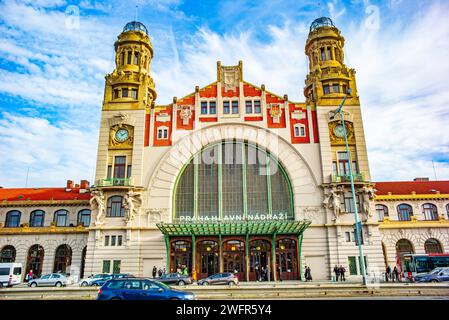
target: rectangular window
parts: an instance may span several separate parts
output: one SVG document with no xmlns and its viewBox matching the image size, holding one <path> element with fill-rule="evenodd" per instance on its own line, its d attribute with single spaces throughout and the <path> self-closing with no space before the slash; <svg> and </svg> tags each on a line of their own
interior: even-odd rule
<svg viewBox="0 0 449 320">
<path fill-rule="evenodd" d="M 121 54 L 120 64 L 123 65 L 124 63 L 125 58 L 125 54 L 123 51 Z"/>
<path fill-rule="evenodd" d="M 345 232 L 345 238 L 346 242 L 351 242 L 351 233 L 349 232 Z"/>
<path fill-rule="evenodd" d="M 158 139 L 162 139 L 162 135 L 163 131 L 164 130 L 160 129 L 158 131 L 158 136 L 157 137 Z"/>
<path fill-rule="evenodd" d="M 300 134 L 301 136 L 305 136 L 305 127 L 301 126 L 300 129 Z"/>
<path fill-rule="evenodd" d="M 214 114 L 215 116 L 216 112 L 216 102 L 214 101 L 210 101 L 209 104 L 209 114 Z"/>
<path fill-rule="evenodd" d="M 163 137 L 164 139 L 168 139 L 168 129 L 164 129 L 163 132 Z"/>
<path fill-rule="evenodd" d="M 207 115 L 207 102 L 203 101 L 202 103 L 201 101 L 201 114 L 205 115 L 206 113 Z"/>
<path fill-rule="evenodd" d="M 358 172 L 357 163 L 357 161 L 352 161 L 351 166 L 352 166 L 352 170 L 353 174 L 358 174 L 359 170 Z"/>
<path fill-rule="evenodd" d="M 330 89 L 329 85 L 323 85 L 323 88 L 324 94 L 330 94 Z"/>
<path fill-rule="evenodd" d="M 122 88 L 122 98 L 127 98 L 128 96 L 128 88 Z"/>
<path fill-rule="evenodd" d="M 332 89 L 334 93 L 340 93 L 340 88 L 339 84 L 333 84 L 333 88 L 332 86 L 333 89 Z"/>
<path fill-rule="evenodd" d="M 136 89 L 132 89 L 131 92 L 131 97 L 136 100 L 138 99 L 138 90 Z"/>
<path fill-rule="evenodd" d="M 342 206 L 342 210 L 347 213 L 354 213 L 354 206 L 353 202 L 352 193 L 348 192 L 350 193 L 345 193 L 343 197 L 342 198 L 341 204 Z M 360 195 L 356 195 L 356 200 L 357 210 L 360 214 L 360 201 L 361 203 Z"/>
<path fill-rule="evenodd" d="M 229 114 L 230 112 L 230 102 L 228 101 L 224 101 L 223 104 L 223 113 L 225 114 Z"/>
<path fill-rule="evenodd" d="M 323 48 L 321 48 L 321 61 L 325 61 L 326 59 L 325 49 Z"/>
<path fill-rule="evenodd" d="M 346 95 L 347 91 L 347 86 L 348 85 L 344 84 L 342 86 L 343 93 L 345 93 Z"/>
<path fill-rule="evenodd" d="M 327 48 L 328 58 L 329 60 L 333 60 L 332 59 L 331 49 L 329 48 Z"/>
<path fill-rule="evenodd" d="M 107 168 L 107 179 L 111 179 L 112 175 L 112 167 L 110 164 Z"/>
<path fill-rule="evenodd" d="M 128 51 L 127 60 L 127 64 L 131 64 L 132 55 L 132 51 Z"/>
<path fill-rule="evenodd" d="M 118 89 L 114 89 L 113 94 L 113 99 L 118 99 L 119 97 L 119 90 Z"/>
<path fill-rule="evenodd" d="M 254 103 L 254 113 L 261 113 L 261 107 L 260 100 L 255 100 Z"/>
<path fill-rule="evenodd" d="M 251 114 L 252 112 L 252 101 L 248 100 L 246 102 L 246 112 L 247 114 Z"/>
<path fill-rule="evenodd" d="M 105 236 L 105 239 L 104 246 L 109 246 L 109 240 L 110 236 Z"/>
<path fill-rule="evenodd" d="M 340 176 L 344 176 L 349 175 L 349 158 L 347 153 L 345 152 L 338 152 L 339 171 L 340 175 Z"/>
<path fill-rule="evenodd" d="M 127 178 L 131 178 L 132 170 L 132 165 L 128 165 L 127 168 Z"/>
<path fill-rule="evenodd" d="M 238 112 L 238 101 L 232 101 L 232 114 L 238 114 L 239 110 Z"/>
<path fill-rule="evenodd" d="M 137 53 L 136 51 L 134 54 L 134 64 L 137 65 L 138 65 L 139 55 L 138 51 Z"/>
<path fill-rule="evenodd" d="M 334 175 L 338 175 L 337 162 L 335 161 L 332 162 L 333 173 Z"/>
<path fill-rule="evenodd" d="M 116 236 L 111 236 L 111 246 L 115 246 L 116 244 Z"/>
<path fill-rule="evenodd" d="M 122 246 L 122 236 L 117 236 L 117 246 Z"/>
<path fill-rule="evenodd" d="M 350 257 L 348 257 L 349 270 L 349 274 L 352 275 L 357 275 L 357 268 L 356 257 L 352 256 Z"/>
<path fill-rule="evenodd" d="M 105 273 L 110 273 L 110 269 L 111 261 L 109 260 L 103 260 L 103 265 L 102 272 Z"/>
<path fill-rule="evenodd" d="M 116 274 L 120 273 L 121 264 L 121 260 L 114 260 L 113 263 L 113 273 Z"/>
<path fill-rule="evenodd" d="M 114 166 L 114 177 L 112 178 L 123 179 L 125 178 L 125 170 L 126 160 L 126 156 L 117 156 L 115 157 Z"/>
<path fill-rule="evenodd" d="M 299 131 L 299 127 L 297 125 L 295 128 L 295 132 L 294 133 L 295 137 L 298 137 L 300 133 Z"/>
</svg>

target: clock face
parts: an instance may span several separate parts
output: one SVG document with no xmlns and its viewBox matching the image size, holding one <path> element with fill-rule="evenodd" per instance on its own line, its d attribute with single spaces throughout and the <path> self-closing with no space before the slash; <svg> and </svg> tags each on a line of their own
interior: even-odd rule
<svg viewBox="0 0 449 320">
<path fill-rule="evenodd" d="M 338 138 L 343 138 L 344 136 L 344 129 L 343 125 L 340 124 L 336 126 L 333 131 L 334 131 L 335 136 L 340 137 Z"/>
<path fill-rule="evenodd" d="M 128 130 L 121 128 L 123 129 L 120 129 L 116 132 L 115 137 L 117 141 L 122 142 L 126 141 L 129 137 L 129 135 Z"/>
</svg>

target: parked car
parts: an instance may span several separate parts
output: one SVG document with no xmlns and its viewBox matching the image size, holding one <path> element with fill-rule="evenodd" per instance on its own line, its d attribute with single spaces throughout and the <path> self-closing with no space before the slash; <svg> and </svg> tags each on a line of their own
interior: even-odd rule
<svg viewBox="0 0 449 320">
<path fill-rule="evenodd" d="M 50 274 L 44 275 L 39 278 L 30 280 L 27 284 L 31 287 L 44 286 L 54 286 L 59 287 L 66 286 L 68 282 L 68 280 L 66 276 L 62 274 L 58 273 L 54 273 Z"/>
<path fill-rule="evenodd" d="M 21 263 L 0 263 L 0 287 L 12 286 L 20 284 L 23 277 L 23 267 Z"/>
<path fill-rule="evenodd" d="M 97 300 L 194 300 L 195 298 L 194 293 L 174 289 L 163 283 L 150 279 L 132 278 L 127 279 L 112 279 L 108 281 L 102 286 L 98 292 Z"/>
<path fill-rule="evenodd" d="M 158 278 L 157 277 L 157 281 L 162 282 L 166 284 L 172 284 L 181 285 L 192 284 L 192 279 L 190 276 L 179 274 L 181 273 L 172 273 L 168 274 L 165 274 Z"/>
<path fill-rule="evenodd" d="M 87 278 L 84 278 L 79 281 L 79 285 L 84 287 L 86 286 L 90 286 L 93 281 L 101 279 L 106 279 L 106 277 L 109 281 L 110 277 L 110 274 L 109 274 L 103 273 L 105 274 L 98 274 L 91 276 Z"/>
<path fill-rule="evenodd" d="M 435 282 L 433 283 L 442 282 L 449 282 L 449 267 L 444 267 L 440 268 L 436 268 L 429 272 L 430 273 L 423 274 L 419 274 L 414 277 L 414 281 L 417 282 Z"/>
<path fill-rule="evenodd" d="M 129 274 L 109 274 L 105 276 L 94 280 L 90 282 L 90 286 L 101 286 L 107 281 L 113 279 L 131 278 L 135 278 L 133 275 Z"/>
<path fill-rule="evenodd" d="M 209 276 L 209 277 L 198 280 L 198 285 L 223 284 L 234 285 L 238 285 L 239 283 L 238 277 L 232 273 L 219 273 Z"/>
</svg>

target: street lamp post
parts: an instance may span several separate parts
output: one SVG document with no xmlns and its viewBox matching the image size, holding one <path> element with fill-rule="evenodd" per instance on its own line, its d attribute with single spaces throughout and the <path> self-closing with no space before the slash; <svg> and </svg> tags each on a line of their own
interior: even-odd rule
<svg viewBox="0 0 449 320">
<path fill-rule="evenodd" d="M 361 243 L 362 227 L 359 222 L 358 212 L 355 189 L 354 184 L 354 178 L 352 168 L 351 156 L 349 150 L 347 133 L 344 121 L 344 116 L 342 108 L 348 96 L 351 92 L 351 89 L 348 90 L 338 109 L 334 111 L 333 119 L 337 113 L 339 114 L 341 119 L 343 128 L 345 143 L 346 153 L 348 157 L 349 171 L 351 190 L 353 202 L 354 210 L 354 217 L 356 230 L 356 237 L 358 245 L 359 251 L 359 256 L 360 270 L 362 274 L 362 279 L 363 285 L 366 285 L 366 279 L 364 258 L 362 245 Z"/>
</svg>

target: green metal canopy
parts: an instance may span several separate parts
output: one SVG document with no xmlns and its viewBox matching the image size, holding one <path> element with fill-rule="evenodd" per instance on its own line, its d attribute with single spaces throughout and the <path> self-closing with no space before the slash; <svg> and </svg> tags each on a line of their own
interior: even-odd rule
<svg viewBox="0 0 449 320">
<path fill-rule="evenodd" d="M 227 223 L 225 222 L 201 223 L 160 223 L 156 225 L 162 233 L 167 236 L 202 236 L 235 235 L 261 235 L 284 234 L 291 234 L 298 235 L 302 234 L 307 227 L 311 224 L 311 221 L 305 220 L 301 221 L 274 221 L 252 222 Z"/>
</svg>

